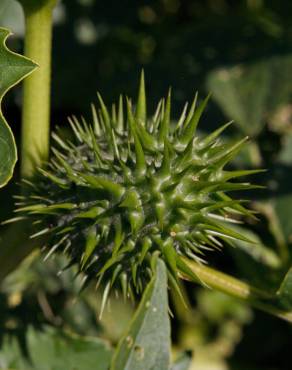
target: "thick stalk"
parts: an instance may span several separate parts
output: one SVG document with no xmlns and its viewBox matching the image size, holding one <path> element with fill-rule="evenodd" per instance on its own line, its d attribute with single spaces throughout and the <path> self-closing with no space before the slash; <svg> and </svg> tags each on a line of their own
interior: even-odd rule
<svg viewBox="0 0 292 370">
<path fill-rule="evenodd" d="M 275 298 L 275 294 L 266 292 L 254 287 L 231 276 L 204 265 L 200 265 L 187 259 L 183 260 L 190 270 L 189 272 L 184 268 L 181 269 L 183 278 L 196 282 L 213 289 L 220 291 L 229 295 L 247 302 L 254 307 L 283 319 L 292 323 L 292 312 L 288 312 L 276 307 L 271 303 Z"/>
<path fill-rule="evenodd" d="M 21 162 L 21 177 L 30 177 L 34 174 L 36 167 L 48 158 L 49 146 L 50 93 L 51 58 L 52 30 L 52 10 L 57 0 L 19 0 L 23 6 L 26 21 L 25 46 L 25 54 L 39 65 L 38 70 L 24 81 L 24 89 L 22 123 Z M 11 226 L 0 236 L 0 282 L 36 247 L 40 245 L 40 241 L 35 241 L 28 239 L 31 232 L 31 227 L 30 222 L 26 221 Z"/>
<path fill-rule="evenodd" d="M 49 130 L 50 108 L 50 91 L 51 69 L 52 19 L 52 13 L 53 7 L 50 2 L 37 9 L 24 6 L 26 27 L 25 42 L 25 55 L 35 61 L 39 66 L 38 70 L 24 81 L 24 87 L 22 119 L 22 134 L 21 157 L 21 173 L 22 177 L 30 177 L 33 175 L 35 168 L 48 158 L 49 148 Z"/>
</svg>

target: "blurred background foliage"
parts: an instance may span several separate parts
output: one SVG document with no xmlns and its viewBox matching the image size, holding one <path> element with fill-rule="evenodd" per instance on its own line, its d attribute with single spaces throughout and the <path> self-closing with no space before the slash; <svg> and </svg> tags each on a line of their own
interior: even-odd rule
<svg viewBox="0 0 292 370">
<path fill-rule="evenodd" d="M 145 69 L 150 111 L 159 97 L 165 95 L 169 86 L 173 88 L 173 118 L 177 117 L 186 100 L 190 101 L 195 91 L 199 91 L 202 98 L 210 91 L 213 96 L 199 128 L 206 133 L 231 118 L 235 122 L 225 139 L 230 140 L 237 136 L 248 135 L 251 139 L 249 145 L 233 163 L 234 167 L 266 168 L 267 172 L 254 180 L 268 187 L 264 190 L 250 193 L 253 208 L 259 212 L 259 221 L 248 220 L 242 231 L 258 242 L 254 245 L 239 243 L 236 248 L 225 247 L 224 253 L 213 253 L 207 257 L 211 265 L 272 292 L 291 264 L 292 248 L 292 102 L 292 2 L 288 0 L 150 0 L 133 1 L 62 0 L 55 10 L 52 101 L 52 124 L 67 129 L 67 116 L 72 114 L 89 116 L 89 103 L 96 101 L 95 92 L 100 90 L 107 104 L 115 101 L 121 92 L 134 97 L 141 67 Z M 112 298 L 110 310 L 105 312 L 102 320 L 97 319 L 101 299 L 93 286 L 80 293 L 80 280 L 75 278 L 74 268 L 58 274 L 66 264 L 63 257 L 57 257 L 44 263 L 40 254 L 36 251 L 2 284 L 0 306 L 0 369 L 4 369 L 15 362 L 13 355 L 18 351 L 25 357 L 29 346 L 38 342 L 39 331 L 49 332 L 49 342 L 57 338 L 50 327 L 79 335 L 101 336 L 116 344 L 133 312 L 133 304 Z M 290 350 L 292 339 L 292 330 L 289 324 L 257 311 L 220 293 L 185 283 L 185 288 L 192 308 L 187 312 L 174 300 L 171 307 L 176 317 L 172 320 L 172 333 L 175 353 L 185 349 L 194 351 L 192 369 L 201 370 L 291 370 Z M 15 35 L 9 39 L 9 48 L 22 52 L 24 27 L 21 9 L 16 0 L 2 0 L 0 7 L 0 25 L 11 28 Z M 9 92 L 5 102 L 4 112 L 18 138 L 20 129 L 21 88 Z M 3 221 L 13 209 L 11 194 L 17 193 L 17 186 L 12 184 L 0 192 L 0 217 Z M 102 348 L 107 357 L 109 349 Z"/>
</svg>

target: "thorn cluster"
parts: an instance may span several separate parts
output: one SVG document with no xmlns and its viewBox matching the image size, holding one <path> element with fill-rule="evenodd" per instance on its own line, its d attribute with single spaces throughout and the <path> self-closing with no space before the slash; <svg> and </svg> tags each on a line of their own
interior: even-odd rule
<svg viewBox="0 0 292 370">
<path fill-rule="evenodd" d="M 63 140 L 57 133 L 52 134 L 56 144 L 47 169 L 40 169 L 40 176 L 33 182 L 28 182 L 28 195 L 21 197 L 16 211 L 19 216 L 13 219 L 34 218 L 36 232 L 32 237 L 48 234 L 47 257 L 58 251 L 65 252 L 87 277 L 104 283 L 104 302 L 112 287 L 120 287 L 127 297 L 141 293 L 152 274 L 155 260 L 159 254 L 168 267 L 169 281 L 177 288 L 177 271 L 183 255 L 202 263 L 205 250 L 221 248 L 223 243 L 238 239 L 248 241 L 227 225 L 236 221 L 239 215 L 253 216 L 252 212 L 244 207 L 242 200 L 233 200 L 228 192 L 249 189 L 257 187 L 248 183 L 229 181 L 236 178 L 259 172 L 259 170 L 235 171 L 225 171 L 225 167 L 244 145 L 246 138 L 237 142 L 222 143 L 218 136 L 231 124 L 225 124 L 204 138 L 196 136 L 196 129 L 209 97 L 197 105 L 197 94 L 188 110 L 187 103 L 178 121 L 174 124 L 170 121 L 171 109 L 171 93 L 160 101 L 152 118 L 147 118 L 144 79 L 142 72 L 137 104 L 135 110 L 129 99 L 120 98 L 117 106 L 113 105 L 109 112 L 99 94 L 99 110 L 92 105 L 92 123 L 88 124 L 82 117 L 81 122 L 75 117 L 69 119 L 76 141 Z"/>
</svg>

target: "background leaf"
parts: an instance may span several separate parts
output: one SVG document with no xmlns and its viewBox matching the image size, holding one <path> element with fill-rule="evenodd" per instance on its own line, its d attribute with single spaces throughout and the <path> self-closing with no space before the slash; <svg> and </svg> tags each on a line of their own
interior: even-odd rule
<svg viewBox="0 0 292 370">
<path fill-rule="evenodd" d="M 280 305 L 288 310 L 292 310 L 292 267 L 290 267 L 290 268 L 285 276 L 279 289 L 277 293 L 278 299 L 280 303 Z"/>
<path fill-rule="evenodd" d="M 210 73 L 207 78 L 207 89 L 213 93 L 214 98 L 227 116 L 235 121 L 245 134 L 253 136 L 258 135 L 263 128 L 270 115 L 278 108 L 288 103 L 290 100 L 292 92 L 291 85 L 287 83 L 287 75 L 291 74 L 292 64 L 292 55 L 278 56 L 271 57 L 268 61 L 264 60 L 257 61 L 253 63 L 218 69 Z"/>
<path fill-rule="evenodd" d="M 281 226 L 281 229 L 287 241 L 291 243 L 292 239 L 292 219 L 291 215 L 292 199 L 292 193 L 288 193 L 288 194 L 279 195 L 273 202 L 278 219 Z"/>
<path fill-rule="evenodd" d="M 33 71 L 36 66 L 31 60 L 12 52 L 6 47 L 5 42 L 10 33 L 7 29 L 0 28 L 0 104 L 1 104 L 3 97 L 8 90 Z M 4 186 L 12 176 L 14 167 L 17 159 L 17 154 L 15 141 L 12 132 L 5 119 L 0 108 L 0 187 Z"/>
<path fill-rule="evenodd" d="M 119 344 L 113 359 L 111 370 L 152 370 L 150 369 L 168 370 L 170 363 L 170 325 L 168 313 L 167 280 L 166 269 L 164 263 L 158 259 L 156 276 L 151 281 L 147 287 L 130 326 L 129 330 L 121 340 Z"/>
<path fill-rule="evenodd" d="M 13 341 L 7 336 L 5 340 L 0 353 L 0 369 L 29 370 L 99 370 L 107 370 L 109 365 L 111 354 L 111 350 L 108 344 L 97 338 L 84 338 L 76 336 L 72 336 L 63 332 L 48 327 L 44 332 L 38 332 L 31 328 L 28 331 L 26 340 L 27 350 L 27 356 L 24 356 L 24 351 L 14 337 Z"/>
<path fill-rule="evenodd" d="M 172 370 L 189 370 L 191 365 L 191 360 L 192 358 L 190 354 L 189 353 L 185 353 L 179 357 L 172 366 L 171 369 Z"/>
<path fill-rule="evenodd" d="M 292 203 L 292 191 L 291 187 L 292 175 L 292 133 L 288 131 L 283 135 L 282 144 L 282 148 L 279 153 L 278 160 L 274 164 L 273 179 L 276 186 L 275 192 L 273 195 L 272 204 L 276 213 L 281 230 L 285 238 L 286 242 L 291 243 L 292 241 L 292 219 L 291 215 Z"/>
<path fill-rule="evenodd" d="M 12 29 L 14 34 L 17 36 L 20 36 L 24 34 L 24 17 L 23 12 L 21 6 L 17 1 L 18 0 L 1 0 L 0 5 L 0 21 L 1 27 L 6 28 Z"/>
</svg>

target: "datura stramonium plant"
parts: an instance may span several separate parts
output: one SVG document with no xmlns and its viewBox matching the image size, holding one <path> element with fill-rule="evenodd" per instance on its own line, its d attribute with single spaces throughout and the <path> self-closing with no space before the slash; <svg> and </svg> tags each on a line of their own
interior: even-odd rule
<svg viewBox="0 0 292 370">
<path fill-rule="evenodd" d="M 27 181 L 27 194 L 19 199 L 17 212 L 20 218 L 32 219 L 36 231 L 32 238 L 47 234 L 46 245 L 47 257 L 58 251 L 62 251 L 69 256 L 71 263 L 77 265 L 88 281 L 95 280 L 103 285 L 106 297 L 112 288 L 122 289 L 125 295 L 131 296 L 141 293 L 153 272 L 155 261 L 158 256 L 164 260 L 168 268 L 169 282 L 177 287 L 177 274 L 185 268 L 184 256 L 201 263 L 207 250 L 221 248 L 223 243 L 246 239 L 227 224 L 237 221 L 240 215 L 253 216 L 253 212 L 244 208 L 242 200 L 233 200 L 228 193 L 232 191 L 250 189 L 256 187 L 247 183 L 229 181 L 236 178 L 254 173 L 259 170 L 235 171 L 225 171 L 225 167 L 244 145 L 246 138 L 234 143 L 223 143 L 218 136 L 231 124 L 226 124 L 202 139 L 196 133 L 198 123 L 208 101 L 208 97 L 198 105 L 196 96 L 189 109 L 185 106 L 177 122 L 171 121 L 171 94 L 160 101 L 153 116 L 147 118 L 144 79 L 142 75 L 136 107 L 129 99 L 120 98 L 119 103 L 109 111 L 98 94 L 99 108 L 92 107 L 92 122 L 80 121 L 75 117 L 69 119 L 74 135 L 74 141 L 65 140 L 54 132 L 55 146 L 52 150 L 52 157 L 46 169 L 40 169 L 40 173 L 34 182 Z"/>
</svg>

